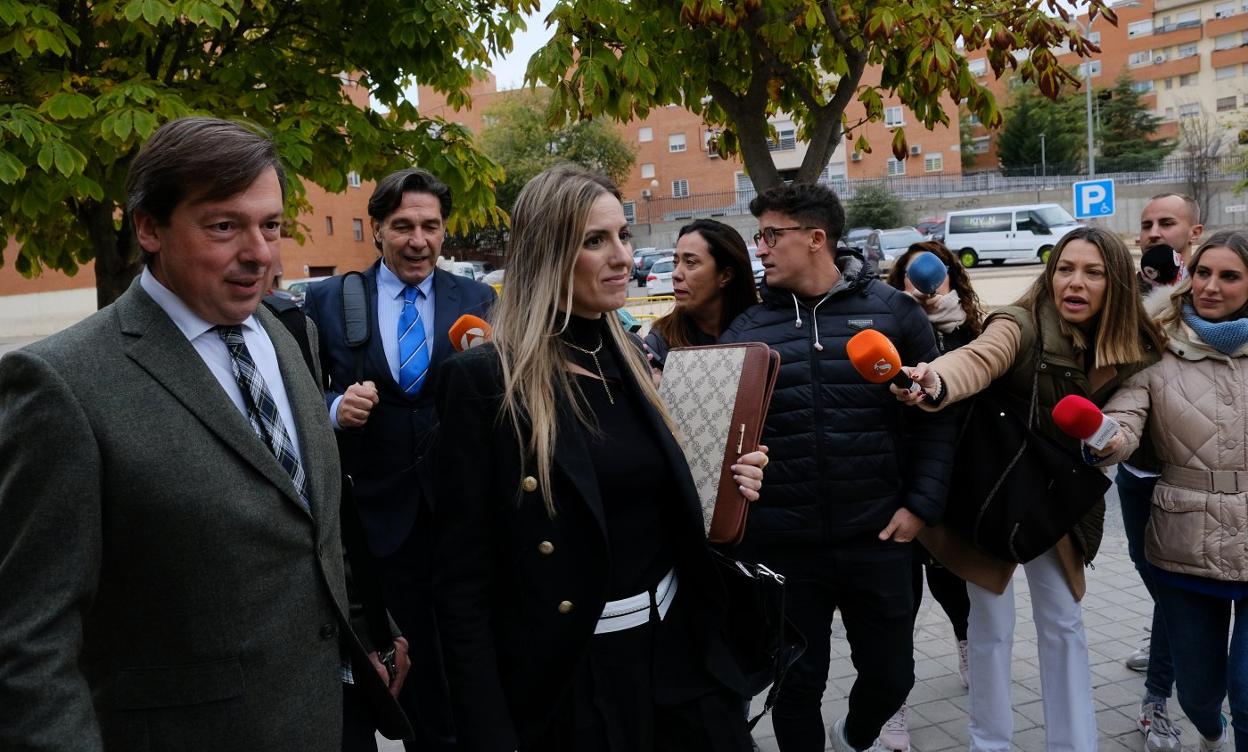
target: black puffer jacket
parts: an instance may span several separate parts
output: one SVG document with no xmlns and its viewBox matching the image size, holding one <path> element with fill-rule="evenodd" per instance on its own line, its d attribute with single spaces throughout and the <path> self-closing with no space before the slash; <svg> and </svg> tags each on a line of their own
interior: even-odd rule
<svg viewBox="0 0 1248 752">
<path fill-rule="evenodd" d="M 906 365 L 931 360 L 939 355 L 928 318 L 917 301 L 874 277 L 857 254 L 843 252 L 836 258 L 846 284 L 812 310 L 787 291 L 762 288 L 763 301 L 738 317 L 720 339 L 724 342 L 764 341 L 781 355 L 781 368 L 762 440 L 770 449 L 770 462 L 760 500 L 751 506 L 745 543 L 749 547 L 835 543 L 855 545 L 879 544 L 876 537 L 903 504 L 930 525 L 939 521 L 944 508 L 956 429 L 953 418 L 940 413 L 906 414 L 886 384 L 871 384 L 860 377 L 846 356 L 846 343 L 863 329 L 875 329 L 893 341 Z"/>
</svg>

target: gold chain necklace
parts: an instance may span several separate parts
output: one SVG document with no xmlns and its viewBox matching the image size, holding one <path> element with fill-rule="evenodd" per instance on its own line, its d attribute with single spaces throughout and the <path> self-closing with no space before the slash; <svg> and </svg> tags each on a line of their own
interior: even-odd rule
<svg viewBox="0 0 1248 752">
<path fill-rule="evenodd" d="M 614 401 L 605 377 L 605 374 L 599 361 L 598 354 L 601 350 L 605 340 L 600 336 L 600 340 L 598 346 L 592 350 L 583 348 L 564 340 L 564 344 L 578 351 L 588 355 L 592 358 L 601 380 L 605 392 L 610 405 L 614 406 Z"/>
</svg>

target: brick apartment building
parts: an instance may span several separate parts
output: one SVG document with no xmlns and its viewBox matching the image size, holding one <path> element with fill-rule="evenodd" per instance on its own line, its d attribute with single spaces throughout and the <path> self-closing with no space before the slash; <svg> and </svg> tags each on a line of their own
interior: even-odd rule
<svg viewBox="0 0 1248 752">
<path fill-rule="evenodd" d="M 1248 105 L 1248 0 L 1126 0 L 1112 6 L 1119 19 L 1116 27 L 1099 16 L 1092 24 L 1089 37 L 1102 48 L 1100 53 L 1085 60 L 1068 51 L 1058 59 L 1081 75 L 1087 66 L 1094 89 L 1112 87 L 1123 70 L 1130 76 L 1145 105 L 1162 119 L 1161 137 L 1177 138 L 1182 118 L 1212 117 L 1232 143 L 1243 127 Z M 1019 80 L 1009 75 L 995 80 L 983 54 L 967 51 L 968 65 L 995 94 L 1002 109 L 1008 105 L 1010 92 Z M 996 169 L 995 134 L 974 123 L 973 137 L 975 161 L 970 170 Z M 1087 23 L 1086 14 L 1076 21 L 1082 28 Z"/>
</svg>

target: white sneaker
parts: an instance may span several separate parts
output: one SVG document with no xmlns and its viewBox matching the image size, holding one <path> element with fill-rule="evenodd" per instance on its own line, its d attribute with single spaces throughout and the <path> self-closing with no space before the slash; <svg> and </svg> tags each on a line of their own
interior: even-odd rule
<svg viewBox="0 0 1248 752">
<path fill-rule="evenodd" d="M 1127 669 L 1139 672 L 1146 672 L 1149 664 L 1150 642 L 1150 638 L 1146 637 L 1138 648 L 1134 651 L 1125 659 L 1124 663 Z"/>
<path fill-rule="evenodd" d="M 958 668 L 960 677 L 964 688 L 969 689 L 969 650 L 968 641 L 962 640 L 957 642 L 958 660 Z"/>
<path fill-rule="evenodd" d="M 908 708 L 904 703 L 900 708 L 883 726 L 877 740 L 877 744 L 888 750 L 896 752 L 910 752 L 910 739 L 908 731 Z"/>
<path fill-rule="evenodd" d="M 1227 720 L 1225 716 L 1222 716 L 1222 732 L 1219 738 L 1215 740 L 1209 740 L 1198 734 L 1200 738 L 1200 752 L 1226 752 L 1230 734 L 1227 725 Z"/>
<path fill-rule="evenodd" d="M 1181 752 L 1181 744 L 1179 738 L 1180 729 L 1173 724 L 1168 716 L 1165 703 L 1153 701 L 1142 701 L 1137 722 L 1137 727 L 1145 736 L 1145 752 Z"/>
<path fill-rule="evenodd" d="M 835 721 L 832 727 L 828 729 L 828 736 L 833 748 L 834 752 L 860 752 L 859 750 L 850 745 L 846 738 L 844 729 L 845 719 L 842 718 Z M 892 752 L 891 749 L 882 745 L 878 736 L 869 748 L 861 752 Z M 909 749 L 908 745 L 905 749 Z"/>
</svg>

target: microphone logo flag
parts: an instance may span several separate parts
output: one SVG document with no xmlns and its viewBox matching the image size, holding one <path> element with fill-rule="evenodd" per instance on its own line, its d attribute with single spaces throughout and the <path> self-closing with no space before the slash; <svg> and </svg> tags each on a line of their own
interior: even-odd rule
<svg viewBox="0 0 1248 752">
<path fill-rule="evenodd" d="M 481 327 L 473 327 L 462 333 L 458 345 L 457 349 L 461 351 L 470 349 L 484 343 L 488 338 L 487 334 Z"/>
<path fill-rule="evenodd" d="M 880 376 L 885 376 L 890 373 L 894 368 L 887 358 L 880 358 L 873 366 L 874 372 Z"/>
</svg>

